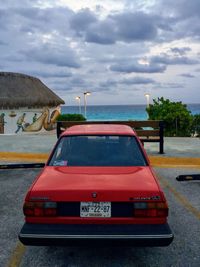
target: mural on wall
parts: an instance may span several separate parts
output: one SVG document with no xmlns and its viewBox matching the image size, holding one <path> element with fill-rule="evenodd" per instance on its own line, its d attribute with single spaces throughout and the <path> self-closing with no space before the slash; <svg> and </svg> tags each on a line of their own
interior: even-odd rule
<svg viewBox="0 0 200 267">
<path fill-rule="evenodd" d="M 43 128 L 47 131 L 48 131 L 52 130 L 56 128 L 56 119 L 60 113 L 58 110 L 54 110 L 50 115 L 50 112 L 48 108 L 45 108 L 40 116 L 37 119 L 37 115 L 36 112 L 33 118 L 33 122 L 31 124 L 25 123 L 24 127 L 24 131 L 27 132 L 35 132 L 39 131 Z"/>
<path fill-rule="evenodd" d="M 50 131 L 56 129 L 56 121 L 61 112 L 61 110 L 60 106 L 58 106 L 54 108 L 48 108 L 46 107 L 41 110 L 42 109 L 35 109 L 31 110 L 27 108 L 28 109 L 24 109 L 18 110 L 20 109 L 12 110 L 5 110 L 1 112 L 0 113 L 0 134 L 19 134 L 29 132 Z"/>
<path fill-rule="evenodd" d="M 17 122 L 17 128 L 15 132 L 16 133 L 18 133 L 20 130 L 26 132 L 37 132 L 41 130 L 43 127 L 46 131 L 50 131 L 55 129 L 56 127 L 56 119 L 60 113 L 56 108 L 50 115 L 50 112 L 48 108 L 45 108 L 39 117 L 37 113 L 34 113 L 34 115 L 31 123 L 26 122 L 26 113 L 24 113 L 20 116 L 18 117 Z"/>
<path fill-rule="evenodd" d="M 17 133 L 20 131 L 20 128 L 23 132 L 24 130 L 24 126 L 26 113 L 22 113 L 24 114 L 20 116 L 17 120 L 17 130 L 14 132 Z"/>
</svg>

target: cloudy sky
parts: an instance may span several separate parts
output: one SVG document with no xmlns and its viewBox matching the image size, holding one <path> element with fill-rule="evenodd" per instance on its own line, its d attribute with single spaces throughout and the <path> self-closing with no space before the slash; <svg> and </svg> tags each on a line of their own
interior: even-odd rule
<svg viewBox="0 0 200 267">
<path fill-rule="evenodd" d="M 83 92 L 89 90 L 92 94 L 88 98 L 88 104 L 146 104 L 144 93 L 150 93 L 151 99 L 163 96 L 174 101 L 181 101 L 185 103 L 200 103 L 200 0 L 194 0 L 76 0 L 7 0 L 1 1 L 0 14 L 0 71 L 19 72 L 38 77 L 50 88 L 66 101 L 66 105 L 76 105 L 75 96 L 80 95 L 83 101 Z"/>
</svg>

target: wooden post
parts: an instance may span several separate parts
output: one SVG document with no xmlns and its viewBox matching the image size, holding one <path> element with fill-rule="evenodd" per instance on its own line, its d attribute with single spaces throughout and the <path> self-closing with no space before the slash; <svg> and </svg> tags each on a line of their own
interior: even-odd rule
<svg viewBox="0 0 200 267">
<path fill-rule="evenodd" d="M 1 123 L 0 121 L 0 134 L 4 134 L 4 123 Z"/>
<path fill-rule="evenodd" d="M 162 121 L 159 122 L 160 132 L 160 139 L 159 148 L 159 152 L 160 154 L 164 154 L 164 122 Z"/>
<path fill-rule="evenodd" d="M 62 123 L 61 121 L 57 121 L 57 132 L 56 130 L 57 134 L 57 138 L 59 138 L 61 133 L 62 133 L 61 129 Z"/>
</svg>

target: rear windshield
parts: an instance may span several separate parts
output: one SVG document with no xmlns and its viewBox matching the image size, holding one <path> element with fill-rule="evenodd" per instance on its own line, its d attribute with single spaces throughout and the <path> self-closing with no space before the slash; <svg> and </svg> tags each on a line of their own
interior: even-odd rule
<svg viewBox="0 0 200 267">
<path fill-rule="evenodd" d="M 117 136 L 113 135 L 111 136 L 105 135 L 97 136 L 92 135 L 90 136 L 65 136 L 61 138 L 50 160 L 49 165 L 52 166 L 145 166 L 146 162 L 138 142 L 134 136 Z"/>
</svg>

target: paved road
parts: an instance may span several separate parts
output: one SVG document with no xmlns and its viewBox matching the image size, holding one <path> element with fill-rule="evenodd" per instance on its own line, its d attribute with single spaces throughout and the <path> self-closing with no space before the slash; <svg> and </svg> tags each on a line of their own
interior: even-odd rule
<svg viewBox="0 0 200 267">
<path fill-rule="evenodd" d="M 22 206 L 25 193 L 35 177 L 41 170 L 0 170 L 0 212 L 1 216 L 0 225 L 0 266 L 4 267 L 25 267 L 29 266 L 34 267 L 47 267 L 92 266 L 143 266 L 170 266 L 199 267 L 200 259 L 200 252 L 199 248 L 200 240 L 200 201 L 199 197 L 200 181 L 178 182 L 174 179 L 178 174 L 199 173 L 199 170 L 179 169 L 172 169 L 156 168 L 155 170 L 159 177 L 160 183 L 164 190 L 169 203 L 170 209 L 169 223 L 175 235 L 175 239 L 169 247 L 157 248 L 89 248 L 35 247 L 25 247 L 18 242 L 17 235 L 23 223 Z"/>
</svg>

